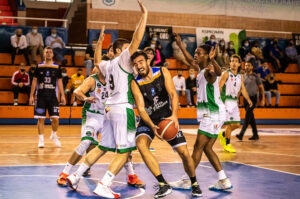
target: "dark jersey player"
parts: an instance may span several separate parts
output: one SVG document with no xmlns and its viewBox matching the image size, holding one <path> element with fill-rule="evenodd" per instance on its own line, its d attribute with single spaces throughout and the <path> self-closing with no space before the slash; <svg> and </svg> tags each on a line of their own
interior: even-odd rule
<svg viewBox="0 0 300 199">
<path fill-rule="evenodd" d="M 61 98 L 61 104 L 64 105 L 65 103 L 65 98 L 63 88 L 62 78 L 61 71 L 58 65 L 53 62 L 53 50 L 49 47 L 44 48 L 44 62 L 43 62 L 37 66 L 35 71 L 34 76 L 32 83 L 29 103 L 32 105 L 34 104 L 34 95 L 36 94 L 34 118 L 38 119 L 38 125 L 39 142 L 38 147 L 43 149 L 44 145 L 44 121 L 46 117 L 46 110 L 51 118 L 52 129 L 52 133 L 50 137 L 54 142 L 56 146 L 60 147 L 61 145 L 56 134 L 58 128 L 59 120 L 59 104 L 57 96 L 57 88 Z"/>
<path fill-rule="evenodd" d="M 149 169 L 159 182 L 159 191 L 155 194 L 155 198 L 163 197 L 171 192 L 172 189 L 163 177 L 158 162 L 149 149 L 151 143 L 156 134 L 159 137 L 157 133 L 158 123 L 164 119 L 170 119 L 174 121 L 175 124 L 178 128 L 178 120 L 177 116 L 178 106 L 178 99 L 174 85 L 169 71 L 165 68 L 150 68 L 150 61 L 147 61 L 147 56 L 144 52 L 140 51 L 133 54 L 131 58 L 138 75 L 136 81 L 132 81 L 131 86 L 136 103 L 138 111 L 142 119 L 137 129 L 136 136 L 136 145 L 144 161 Z M 198 197 L 202 195 L 202 193 L 196 179 L 195 170 L 193 161 L 188 151 L 185 138 L 181 130 L 179 130 L 176 137 L 168 142 L 179 155 L 183 162 L 186 173 L 189 175 L 192 186 L 192 195 Z M 171 101 L 172 110 L 170 109 L 169 96 Z"/>
</svg>

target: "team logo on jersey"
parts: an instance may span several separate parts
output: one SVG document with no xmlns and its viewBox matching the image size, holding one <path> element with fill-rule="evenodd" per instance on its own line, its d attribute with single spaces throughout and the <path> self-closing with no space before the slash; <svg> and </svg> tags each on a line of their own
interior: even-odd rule
<svg viewBox="0 0 300 199">
<path fill-rule="evenodd" d="M 155 94 L 155 88 L 151 88 L 151 92 L 152 96 L 155 96 L 156 92 Z"/>
<path fill-rule="evenodd" d="M 97 90 L 97 93 L 100 93 L 101 91 L 101 89 L 99 87 Z"/>
<path fill-rule="evenodd" d="M 46 76 L 49 76 L 50 75 L 50 71 L 46 71 Z"/>
<path fill-rule="evenodd" d="M 36 112 L 39 114 L 44 114 L 45 113 L 45 109 L 43 108 L 36 108 Z"/>
<path fill-rule="evenodd" d="M 115 4 L 115 0 L 103 0 L 103 3 L 107 6 L 111 6 Z"/>
</svg>

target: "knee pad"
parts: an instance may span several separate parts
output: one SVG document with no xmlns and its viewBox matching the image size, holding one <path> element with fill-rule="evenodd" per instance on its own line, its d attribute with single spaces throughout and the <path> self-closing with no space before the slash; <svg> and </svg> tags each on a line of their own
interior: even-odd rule
<svg viewBox="0 0 300 199">
<path fill-rule="evenodd" d="M 81 156 L 83 155 L 90 145 L 91 144 L 91 140 L 85 140 L 81 141 L 81 142 L 79 146 L 77 146 L 77 148 L 75 150 L 76 153 Z"/>
</svg>

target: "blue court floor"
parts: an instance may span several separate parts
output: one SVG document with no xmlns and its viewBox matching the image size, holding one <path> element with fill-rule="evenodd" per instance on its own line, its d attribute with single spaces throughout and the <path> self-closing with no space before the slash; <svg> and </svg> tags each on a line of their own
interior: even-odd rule
<svg viewBox="0 0 300 199">
<path fill-rule="evenodd" d="M 213 192 L 208 190 L 208 186 L 215 183 L 217 179 L 217 175 L 209 163 L 203 162 L 197 169 L 197 178 L 203 193 L 203 198 L 241 199 L 279 199 L 283 198 L 288 199 L 300 198 L 300 175 L 296 175 L 257 167 L 233 162 L 223 162 L 222 165 L 227 174 L 230 178 L 233 185 L 233 190 L 225 192 Z M 107 164 L 98 164 L 91 168 L 91 178 L 85 178 L 81 180 L 77 191 L 72 191 L 67 187 L 64 188 L 57 186 L 56 181 L 57 176 L 63 170 L 63 165 L 35 166 L 22 166 L 0 167 L 0 199 L 62 199 L 66 198 L 75 199 L 94 199 L 99 197 L 95 196 L 92 192 L 96 185 L 97 179 L 102 177 L 107 168 Z M 155 191 L 154 186 L 156 181 L 144 164 L 135 164 L 135 168 L 140 178 L 146 182 L 146 190 L 131 188 L 126 185 L 126 174 L 123 169 L 115 179 L 113 185 L 113 190 L 122 194 L 122 198 L 133 198 L 148 199 L 152 198 Z M 182 163 L 161 163 L 161 167 L 163 174 L 168 181 L 173 181 L 178 180 L 184 173 Z M 184 199 L 191 198 L 190 191 L 175 190 L 165 199 Z"/>
</svg>

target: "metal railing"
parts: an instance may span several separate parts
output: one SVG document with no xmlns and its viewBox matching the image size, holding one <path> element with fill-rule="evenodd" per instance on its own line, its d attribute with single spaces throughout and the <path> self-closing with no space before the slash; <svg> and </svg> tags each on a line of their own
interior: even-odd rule
<svg viewBox="0 0 300 199">
<path fill-rule="evenodd" d="M 47 27 L 48 25 L 48 21 L 64 22 L 63 23 L 63 27 L 66 28 L 67 28 L 67 24 L 68 20 L 66 19 L 59 19 L 47 18 L 43 18 L 27 17 L 20 17 L 4 16 L 0 16 L 0 20 L 1 19 L 5 18 L 12 19 L 12 23 L 13 21 L 13 19 L 28 20 L 44 21 L 44 26 Z"/>
</svg>

